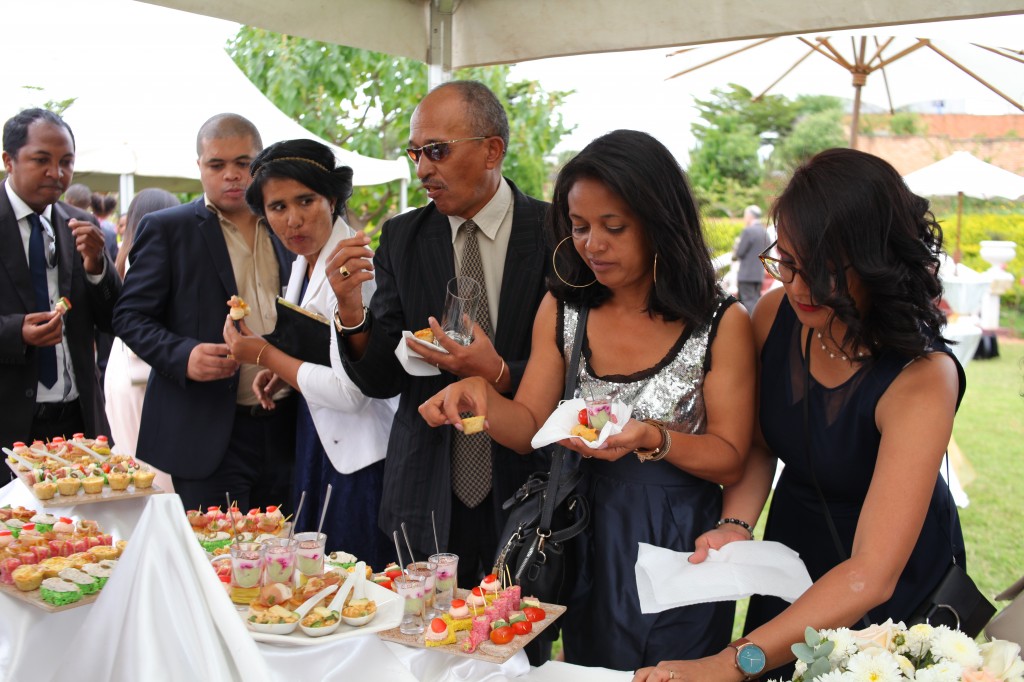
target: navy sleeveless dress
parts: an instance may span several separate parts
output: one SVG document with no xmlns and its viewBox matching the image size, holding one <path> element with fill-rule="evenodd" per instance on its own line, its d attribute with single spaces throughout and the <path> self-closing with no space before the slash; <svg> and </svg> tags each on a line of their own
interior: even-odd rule
<svg viewBox="0 0 1024 682">
<path fill-rule="evenodd" d="M 714 526 L 721 513 L 721 487 L 687 473 L 665 461 L 643 462 L 629 454 L 612 463 L 596 459 L 581 459 L 583 478 L 577 489 L 587 496 L 592 519 L 578 546 L 580 565 L 562 624 L 566 662 L 630 671 L 666 660 L 693 659 L 721 651 L 730 640 L 735 602 L 720 602 L 673 609 L 656 614 L 641 614 L 635 572 L 639 541 L 679 551 L 693 551 L 696 537 Z M 656 366 L 629 376 L 595 376 L 589 365 L 589 348 L 584 340 L 576 396 L 606 397 L 633 405 L 633 419 L 656 418 L 664 421 L 675 431 L 700 434 L 707 428 L 702 383 L 710 365 L 710 345 L 722 314 L 735 299 L 723 299 L 712 322 L 692 332 L 685 329 L 675 345 Z M 576 332 L 577 310 L 568 306 L 560 311 L 560 343 L 567 361 Z"/>
<path fill-rule="evenodd" d="M 785 296 L 761 353 L 760 424 L 769 449 L 785 464 L 769 510 L 764 539 L 782 542 L 799 553 L 815 581 L 840 562 L 809 472 L 805 450 L 803 408 L 805 374 L 801 333 L 802 326 Z M 884 352 L 866 363 L 845 383 L 832 389 L 822 386 L 810 377 L 808 418 L 813 472 L 827 501 L 846 555 L 850 554 L 859 515 L 873 475 L 881 435 L 875 424 L 875 409 L 880 398 L 910 360 L 891 352 Z M 923 472 L 906 471 L 908 476 L 921 475 L 936 478 L 933 494 L 920 536 L 890 600 L 870 611 L 867 618 L 874 623 L 907 620 L 938 583 L 954 554 L 959 565 L 966 568 L 963 539 L 957 514 L 945 482 L 937 471 Z M 744 630 L 745 634 L 777 616 L 789 603 L 774 597 L 752 596 Z M 958 361 L 959 386 L 958 405 L 963 395 L 966 378 Z M 779 679 L 780 671 L 771 671 L 765 676 Z M 953 355 L 941 344 L 935 350 Z"/>
</svg>

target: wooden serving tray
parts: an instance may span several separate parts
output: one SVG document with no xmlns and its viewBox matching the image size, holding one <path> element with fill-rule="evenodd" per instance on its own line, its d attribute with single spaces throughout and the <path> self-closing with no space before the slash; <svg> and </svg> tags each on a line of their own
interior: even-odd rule
<svg viewBox="0 0 1024 682">
<path fill-rule="evenodd" d="M 469 635 L 469 630 L 457 631 L 455 644 L 427 648 L 423 635 L 406 635 L 401 633 L 399 627 L 379 632 L 378 637 L 383 640 L 397 643 L 416 648 L 422 648 L 468 658 L 500 664 L 506 661 L 536 637 L 566 611 L 567 607 L 560 605 L 541 603 L 541 607 L 545 612 L 546 616 L 544 620 L 533 623 L 533 631 L 527 635 L 518 635 L 506 645 L 496 645 L 489 641 L 481 643 L 473 653 L 467 653 L 462 648 L 462 643 Z M 469 593 L 464 590 L 458 590 L 457 598 L 464 598 Z"/>
<path fill-rule="evenodd" d="M 127 489 L 122 491 L 115 491 L 105 484 L 102 491 L 96 494 L 87 494 L 81 487 L 75 496 L 62 496 L 58 491 L 52 499 L 42 500 L 36 498 L 36 502 L 44 508 L 59 508 L 91 503 L 106 502 L 144 497 L 165 492 L 158 486 L 154 485 L 149 488 L 136 490 L 135 485 L 129 485 Z M 29 491 L 34 494 L 33 486 L 35 481 L 30 472 L 21 470 L 19 464 L 10 462 L 5 457 L 5 463 L 17 476 L 20 481 L 28 487 Z"/>
<path fill-rule="evenodd" d="M 18 589 L 15 585 L 9 585 L 5 583 L 0 583 L 0 592 L 27 603 L 48 612 L 57 612 L 72 609 L 95 602 L 103 590 L 92 594 L 83 596 L 79 601 L 73 603 L 60 606 L 56 606 L 45 601 L 41 597 L 39 589 L 26 592 Z"/>
</svg>

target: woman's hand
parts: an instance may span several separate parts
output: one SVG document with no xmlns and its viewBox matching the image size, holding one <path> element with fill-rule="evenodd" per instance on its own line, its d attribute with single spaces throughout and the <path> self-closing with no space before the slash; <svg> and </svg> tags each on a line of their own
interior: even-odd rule
<svg viewBox="0 0 1024 682">
<path fill-rule="evenodd" d="M 284 383 L 280 377 L 271 371 L 264 369 L 257 373 L 252 384 L 252 391 L 259 401 L 260 405 L 265 409 L 272 410 L 277 406 L 272 397 L 275 393 L 283 387 Z"/>
<path fill-rule="evenodd" d="M 658 447 L 661 443 L 661 432 L 657 427 L 635 419 L 630 419 L 625 425 L 620 433 L 608 437 L 600 447 L 596 448 L 590 447 L 577 438 L 570 438 L 562 440 L 558 443 L 569 449 L 579 453 L 586 458 L 595 458 L 613 462 L 624 456 L 632 454 L 638 449 L 648 450 Z"/>
<path fill-rule="evenodd" d="M 667 682 L 671 681 L 688 682 L 739 682 L 745 678 L 736 665 L 734 648 L 726 648 L 720 653 L 700 659 L 683 661 L 662 661 L 655 667 L 645 667 L 636 671 L 632 682 Z"/>
<path fill-rule="evenodd" d="M 718 550 L 731 542 L 752 540 L 750 534 L 740 526 L 730 523 L 726 523 L 719 527 L 704 533 L 697 538 L 695 544 L 695 550 L 688 560 L 692 564 L 702 563 L 707 557 L 710 549 Z"/>
<path fill-rule="evenodd" d="M 361 231 L 354 236 L 340 241 L 326 259 L 325 271 L 338 302 L 338 314 L 344 326 L 357 326 L 363 318 L 362 283 L 373 280 L 373 251 L 369 249 L 370 237 Z"/>
<path fill-rule="evenodd" d="M 268 344 L 261 336 L 257 335 L 248 328 L 244 321 L 239 321 L 237 330 L 233 320 L 227 314 L 223 332 L 224 339 L 229 349 L 230 355 L 239 363 L 255 364 L 260 354 Z"/>
<path fill-rule="evenodd" d="M 487 382 L 479 377 L 471 377 L 449 385 L 419 406 L 419 413 L 430 426 L 453 425 L 457 430 L 462 430 L 460 413 L 470 412 L 476 415 L 487 415 L 489 388 Z M 485 430 L 487 425 L 485 420 Z"/>
</svg>

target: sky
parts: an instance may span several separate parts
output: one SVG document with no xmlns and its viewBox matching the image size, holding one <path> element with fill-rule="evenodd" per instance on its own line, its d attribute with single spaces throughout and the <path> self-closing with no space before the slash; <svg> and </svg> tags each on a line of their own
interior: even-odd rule
<svg viewBox="0 0 1024 682">
<path fill-rule="evenodd" d="M 574 90 L 562 111 L 565 122 L 577 129 L 561 143 L 559 150 L 580 149 L 595 136 L 620 127 L 648 131 L 664 143 L 685 163 L 694 140 L 689 130 L 696 117 L 692 99 L 707 97 L 712 89 L 735 81 L 757 92 L 777 77 L 802 51 L 793 38 L 781 38 L 788 45 L 763 46 L 690 75 L 667 81 L 668 75 L 727 51 L 728 47 L 706 46 L 684 55 L 670 57 L 668 49 L 578 56 L 525 62 L 512 68 L 513 76 L 538 80 L 549 90 Z M 174 41 L 181 64 L 181 77 L 202 80 L 203 63 L 192 58 L 194 45 L 223 42 L 238 29 L 233 23 L 126 0 L 0 0 L 0 16 L 5 26 L 66 22 L 82 37 L 71 50 L 39 49 L 38 39 L 24 32 L 5 32 L 7 53 L 19 51 L 17 40 L 24 40 L 23 53 L 32 58 L 6 60 L 0 75 L 0 86 L 33 83 L 49 72 L 52 83 L 63 78 L 62 92 L 83 87 L 108 88 L 113 108 L 119 97 L 131 97 L 133 74 L 154 42 Z M 986 90 L 964 83 L 969 79 L 936 56 L 920 51 L 921 62 L 905 60 L 886 70 L 896 106 L 922 100 L 942 100 L 948 109 L 975 113 L 1020 113 Z M 965 40 L 1022 49 L 1024 14 L 1011 17 L 933 24 L 907 29 L 879 29 L 886 34 L 903 33 L 957 41 L 943 43 L 951 53 L 960 54 L 966 49 Z M 811 57 L 771 92 L 793 96 L 802 93 L 852 97 L 849 74 L 821 57 Z M 1018 99 L 1024 101 L 1024 65 L 974 50 L 971 64 Z M 877 74 L 869 78 L 864 100 L 884 105 L 885 95 Z M 26 102 L 0 101 L 0 114 L 10 115 L 9 107 L 24 106 L 33 94 L 25 92 Z M 836 41 L 849 45 L 848 36 Z"/>
</svg>

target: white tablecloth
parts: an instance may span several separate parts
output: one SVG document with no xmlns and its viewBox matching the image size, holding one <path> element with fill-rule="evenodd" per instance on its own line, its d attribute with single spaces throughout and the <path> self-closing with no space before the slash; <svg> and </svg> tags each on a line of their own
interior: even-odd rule
<svg viewBox="0 0 1024 682">
<path fill-rule="evenodd" d="M 387 680 L 391 682 L 434 682 L 523 680 L 529 682 L 571 682 L 576 679 L 599 682 L 629 682 L 631 673 L 580 667 L 552 661 L 539 668 L 530 668 L 522 651 L 502 665 L 401 646 L 370 635 L 310 647 L 290 648 L 254 643 L 191 534 L 178 496 L 159 495 L 140 499 L 84 505 L 49 511 L 59 515 L 95 519 L 117 538 L 129 539 L 138 524 L 140 533 L 132 539 L 117 569 L 96 603 L 57 613 L 46 612 L 7 595 L 0 595 L 0 679 L 12 681 L 74 679 L 78 682 L 118 680 L 246 680 Z M 17 480 L 0 489 L 0 506 L 11 504 L 40 509 L 37 499 Z"/>
</svg>

